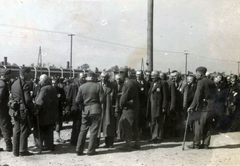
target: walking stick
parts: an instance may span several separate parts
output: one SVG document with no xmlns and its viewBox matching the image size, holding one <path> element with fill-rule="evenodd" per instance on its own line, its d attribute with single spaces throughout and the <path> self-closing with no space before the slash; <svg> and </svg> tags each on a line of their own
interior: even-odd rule
<svg viewBox="0 0 240 166">
<path fill-rule="evenodd" d="M 183 152 L 184 151 L 185 143 L 186 136 L 188 123 L 190 114 L 189 115 L 189 111 L 188 114 L 186 122 L 184 135 L 182 147 Z"/>
<path fill-rule="evenodd" d="M 39 148 L 39 154 L 43 153 L 42 152 L 42 141 L 40 131 L 40 125 L 39 120 L 39 116 L 37 113 L 37 124 L 38 132 L 39 142 L 39 146 L 40 150 Z"/>
</svg>

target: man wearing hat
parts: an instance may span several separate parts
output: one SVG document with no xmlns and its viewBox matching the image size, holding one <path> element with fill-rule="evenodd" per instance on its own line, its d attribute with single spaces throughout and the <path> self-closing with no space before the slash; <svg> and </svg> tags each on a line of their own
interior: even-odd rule
<svg viewBox="0 0 240 166">
<path fill-rule="evenodd" d="M 151 124 L 150 128 L 151 130 L 151 140 L 150 138 L 149 142 L 157 143 L 159 143 L 162 141 L 163 137 L 163 124 L 165 120 L 166 108 L 167 110 L 168 102 L 168 85 L 166 81 L 164 81 L 160 80 L 159 76 L 159 72 L 155 70 L 151 72 L 152 82 L 148 93 L 150 104 L 150 110 L 148 107 L 148 112 L 147 114 Z"/>
<path fill-rule="evenodd" d="M 210 142 L 211 135 L 212 121 L 213 118 L 212 115 L 215 108 L 215 104 L 217 89 L 213 81 L 207 78 L 205 75 L 207 68 L 203 67 L 198 67 L 196 70 L 196 77 L 198 80 L 196 91 L 192 102 L 189 108 L 188 107 L 188 111 L 191 115 L 191 118 L 193 118 L 194 124 L 194 137 L 193 144 L 188 146 L 188 148 L 195 149 L 199 149 L 201 148 L 208 149 Z M 201 141 L 202 139 L 202 143 L 201 145 Z"/>
<path fill-rule="evenodd" d="M 6 151 L 11 152 L 12 150 L 12 142 L 11 138 L 12 134 L 12 127 L 11 118 L 9 114 L 9 106 L 8 108 L 9 94 L 8 83 L 7 83 L 10 79 L 11 70 L 9 69 L 0 69 L 0 126 L 6 145 Z M 0 148 L 0 152 L 1 151 L 4 149 Z"/>
<path fill-rule="evenodd" d="M 140 140 L 138 124 L 139 116 L 139 106 L 138 91 L 138 87 L 136 81 L 128 78 L 128 69 L 126 68 L 122 68 L 124 69 L 120 69 L 120 74 L 124 80 L 124 84 L 122 90 L 122 95 L 120 98 L 120 107 L 122 107 L 122 115 L 119 122 L 120 127 L 123 133 L 122 135 L 122 139 L 126 141 L 126 144 L 120 149 L 123 150 L 129 151 L 131 150 L 131 143 L 132 135 L 135 139 L 135 144 L 132 148 L 135 149 L 140 149 Z"/>
<path fill-rule="evenodd" d="M 32 101 L 32 96 L 31 98 L 29 86 L 26 82 L 26 80 L 30 72 L 30 68 L 24 67 L 22 67 L 19 72 L 19 77 L 12 85 L 11 89 L 12 99 L 18 101 L 20 104 L 19 111 L 18 109 L 19 115 L 14 117 L 13 141 L 13 152 L 14 156 L 28 156 L 33 154 L 28 151 L 28 138 L 30 131 L 30 126 L 28 118 L 29 114 L 31 114 L 34 109 L 34 105 Z"/>
<path fill-rule="evenodd" d="M 78 93 L 76 99 L 76 103 L 79 104 L 83 105 L 84 109 L 82 113 L 82 123 L 80 132 L 78 138 L 76 149 L 77 155 L 83 155 L 84 145 L 85 145 L 86 137 L 88 131 L 90 128 L 90 135 L 87 154 L 90 155 L 95 155 L 98 153 L 94 150 L 96 149 L 96 144 L 98 131 L 101 117 L 102 110 L 101 105 L 104 101 L 104 95 L 102 87 L 97 83 L 94 82 L 95 78 L 95 73 L 91 72 L 89 72 L 86 79 L 87 81 L 86 83 L 79 87 Z"/>
</svg>

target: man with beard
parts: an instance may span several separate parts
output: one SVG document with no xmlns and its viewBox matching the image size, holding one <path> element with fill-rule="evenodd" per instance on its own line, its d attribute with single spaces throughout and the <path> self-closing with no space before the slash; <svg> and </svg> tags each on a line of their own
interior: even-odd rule
<svg viewBox="0 0 240 166">
<path fill-rule="evenodd" d="M 6 144 L 6 151 L 11 152 L 12 150 L 12 142 L 11 138 L 12 134 L 12 127 L 11 118 L 9 114 L 9 106 L 8 108 L 9 94 L 8 81 L 10 80 L 11 70 L 9 69 L 0 69 L 0 128 L 2 132 L 4 140 Z M 4 149 L 0 148 L 0 152 L 1 151 Z"/>
<path fill-rule="evenodd" d="M 86 79 L 85 81 L 86 75 L 82 72 L 80 73 L 79 74 L 79 79 L 74 79 L 74 82 L 69 85 L 69 90 L 68 88 L 67 96 L 66 97 L 69 104 L 69 108 L 71 112 L 71 116 L 73 121 L 71 137 L 70 142 L 72 145 L 76 145 L 77 143 L 78 136 L 80 131 L 82 114 L 82 110 L 84 109 L 82 105 L 77 105 L 76 100 L 75 101 L 78 91 L 79 87 L 83 85 L 86 81 Z"/>
<path fill-rule="evenodd" d="M 14 118 L 13 140 L 13 152 L 14 156 L 25 156 L 34 155 L 28 151 L 28 138 L 30 131 L 30 124 L 29 117 L 32 112 L 34 109 L 34 105 L 31 98 L 29 86 L 26 82 L 26 78 L 27 79 L 30 72 L 30 68 L 22 67 L 19 72 L 19 78 L 12 84 L 11 91 L 11 95 L 12 93 L 11 99 L 16 101 L 21 104 L 20 105 L 18 110 L 15 111 L 18 113 Z"/>
<path fill-rule="evenodd" d="M 58 119 L 59 114 L 58 109 L 58 105 L 59 107 L 57 96 L 57 92 L 55 88 L 51 86 L 51 83 L 47 75 L 44 74 L 40 76 L 40 79 L 39 84 L 41 88 L 37 96 L 36 97 L 35 102 L 37 109 L 37 114 L 39 122 L 39 127 L 40 131 L 38 131 L 38 128 L 35 128 L 34 137 L 35 137 L 39 147 L 42 147 L 43 142 L 44 144 L 42 150 L 49 150 L 54 151 L 53 138 L 54 125 Z M 41 138 L 39 138 L 38 132 L 40 132 Z"/>
<path fill-rule="evenodd" d="M 150 125 L 151 133 L 151 138 L 149 141 L 149 142 L 158 143 L 162 142 L 163 136 L 163 124 L 165 120 L 165 116 L 168 103 L 168 86 L 167 82 L 160 80 L 159 76 L 159 72 L 155 70 L 154 72 L 153 70 L 151 74 L 152 82 L 148 93 L 150 102 L 151 102 L 150 107 L 151 109 L 147 111 L 151 111 L 150 113 L 150 117 L 147 117 L 151 119 L 150 121 L 151 127 Z"/>
<path fill-rule="evenodd" d="M 115 106 L 116 102 L 117 88 L 115 83 L 109 81 L 110 75 L 105 71 L 101 73 L 101 85 L 103 89 L 104 95 L 106 99 L 102 105 L 102 112 L 101 121 L 99 129 L 98 138 L 100 141 L 101 131 L 103 132 L 103 136 L 105 139 L 105 148 L 113 148 L 114 138 L 116 134 L 116 130 L 115 123 L 116 125 L 115 111 L 113 106 Z"/>
<path fill-rule="evenodd" d="M 201 148 L 208 149 L 210 142 L 211 135 L 212 121 L 213 117 L 212 115 L 215 108 L 216 93 L 217 91 L 216 87 L 213 81 L 209 79 L 205 76 L 206 71 L 207 73 L 207 68 L 203 67 L 198 67 L 196 70 L 196 78 L 198 79 L 197 88 L 192 102 L 189 108 L 188 107 L 188 111 L 191 115 L 192 113 L 191 118 L 193 118 L 194 124 L 194 139 L 193 144 L 189 145 L 188 148 L 193 149 L 199 149 Z M 202 139 L 202 143 L 201 145 L 201 141 Z"/>
</svg>

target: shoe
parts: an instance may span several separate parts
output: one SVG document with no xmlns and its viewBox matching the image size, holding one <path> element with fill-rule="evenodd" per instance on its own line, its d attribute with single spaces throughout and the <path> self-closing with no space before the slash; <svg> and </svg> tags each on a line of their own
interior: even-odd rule
<svg viewBox="0 0 240 166">
<path fill-rule="evenodd" d="M 65 141 L 64 140 L 60 138 L 61 139 L 56 139 L 55 143 L 56 142 L 61 143 L 65 143 Z"/>
<path fill-rule="evenodd" d="M 95 151 L 90 153 L 88 151 L 87 155 L 89 156 L 96 155 L 99 153 Z"/>
<path fill-rule="evenodd" d="M 81 156 L 85 154 L 82 152 L 77 152 L 77 156 Z"/>
<path fill-rule="evenodd" d="M 34 153 L 30 153 L 29 151 L 25 152 L 21 152 L 20 151 L 19 156 L 30 156 L 34 155 Z"/>
<path fill-rule="evenodd" d="M 146 142 L 153 142 L 155 140 L 152 139 L 150 139 Z"/>
<path fill-rule="evenodd" d="M 153 143 L 161 143 L 163 141 L 160 139 L 157 139 L 153 140 Z"/>
<path fill-rule="evenodd" d="M 2 148 L 0 148 L 0 151 L 4 151 L 4 149 Z"/>
<path fill-rule="evenodd" d="M 203 148 L 204 149 L 209 149 L 209 146 L 208 145 L 204 145 Z"/>
<path fill-rule="evenodd" d="M 140 145 L 135 145 L 131 147 L 132 149 L 136 150 L 140 150 Z"/>
<path fill-rule="evenodd" d="M 115 142 L 123 142 L 123 140 L 121 139 L 116 139 Z"/>
<path fill-rule="evenodd" d="M 13 150 L 12 145 L 13 144 L 7 144 L 6 147 L 6 151 L 8 152 L 12 152 L 12 148 Z"/>
<path fill-rule="evenodd" d="M 55 150 L 53 146 L 52 148 L 47 147 L 43 146 L 45 147 L 42 147 L 42 151 L 54 151 Z"/>
<path fill-rule="evenodd" d="M 16 157 L 20 156 L 19 155 L 19 153 L 17 152 L 13 152 L 13 155 Z"/>
<path fill-rule="evenodd" d="M 198 145 L 190 144 L 192 145 L 188 145 L 186 146 L 190 149 L 200 149 L 200 146 Z"/>
</svg>

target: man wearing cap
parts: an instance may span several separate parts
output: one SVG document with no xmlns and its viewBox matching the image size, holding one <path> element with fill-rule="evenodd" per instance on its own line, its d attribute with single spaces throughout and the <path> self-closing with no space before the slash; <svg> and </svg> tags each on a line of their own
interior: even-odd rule
<svg viewBox="0 0 240 166">
<path fill-rule="evenodd" d="M 9 69 L 0 69 L 0 128 L 2 132 L 6 146 L 6 151 L 11 152 L 12 150 L 12 142 L 11 138 L 12 134 L 12 127 L 11 118 L 9 114 L 9 106 L 8 108 L 9 95 L 8 82 L 10 79 L 11 70 Z M 1 151 L 4 149 L 0 148 L 0 152 Z"/>
<path fill-rule="evenodd" d="M 135 137 L 135 144 L 132 148 L 135 149 L 140 149 L 140 140 L 138 124 L 139 116 L 139 106 L 138 91 L 138 87 L 136 81 L 128 78 L 128 69 L 126 68 L 122 68 L 124 69 L 120 69 L 120 74 L 124 80 L 124 84 L 122 90 L 122 95 L 120 99 L 120 106 L 123 109 L 121 118 L 119 122 L 120 127 L 123 133 L 122 135 L 122 139 L 126 141 L 126 144 L 120 149 L 123 150 L 129 151 L 131 150 L 131 144 L 132 134 L 134 139 Z"/>
<path fill-rule="evenodd" d="M 14 118 L 13 140 L 13 152 L 14 156 L 28 156 L 33 154 L 28 151 L 28 138 L 30 131 L 30 125 L 28 116 L 30 116 L 30 115 L 34 109 L 34 105 L 31 98 L 29 86 L 26 82 L 26 80 L 30 72 L 30 68 L 24 67 L 22 67 L 19 72 L 19 77 L 12 85 L 11 89 L 12 99 L 17 101 L 20 103 L 20 107 L 18 111 L 19 115 L 15 117 Z"/>
<path fill-rule="evenodd" d="M 196 70 L 196 78 L 198 79 L 197 88 L 192 102 L 189 108 L 188 107 L 188 111 L 191 115 L 191 118 L 193 118 L 194 124 L 194 137 L 193 144 L 188 146 L 188 148 L 195 149 L 199 149 L 201 148 L 208 149 L 210 142 L 211 135 L 212 119 L 212 114 L 215 108 L 215 103 L 217 90 L 215 85 L 214 82 L 206 77 L 205 74 L 207 70 L 205 67 L 198 67 Z M 201 141 L 202 139 L 202 143 L 201 145 Z"/>
<path fill-rule="evenodd" d="M 151 130 L 151 138 L 148 142 L 159 143 L 162 141 L 163 137 L 163 124 L 165 120 L 165 116 L 168 103 L 168 86 L 167 82 L 160 80 L 159 76 L 159 72 L 155 70 L 154 72 L 153 70 L 151 74 L 152 82 L 148 93 L 150 102 L 150 111 L 148 108 L 148 114 L 147 114 L 151 124 L 150 128 Z"/>
<path fill-rule="evenodd" d="M 86 79 L 87 81 L 86 83 L 79 87 L 78 93 L 76 99 L 76 103 L 84 106 L 84 109 L 82 113 L 82 123 L 81 127 L 76 148 L 77 155 L 83 155 L 84 145 L 85 145 L 86 137 L 88 131 L 90 128 L 90 135 L 87 154 L 90 155 L 95 155 L 98 153 L 94 150 L 96 149 L 96 144 L 98 131 L 101 117 L 102 110 L 101 105 L 104 101 L 104 95 L 102 87 L 97 83 L 94 82 L 95 78 L 95 73 L 91 72 L 89 72 Z"/>
<path fill-rule="evenodd" d="M 140 104 L 139 111 L 139 125 L 140 131 L 143 137 L 146 138 L 148 133 L 147 122 L 147 105 L 148 91 L 150 87 L 150 84 L 146 81 L 144 80 L 143 75 L 143 71 L 139 70 L 136 73 L 136 79 L 138 86 L 138 96 Z"/>
<path fill-rule="evenodd" d="M 110 76 L 109 75 L 106 71 L 103 71 L 101 74 L 101 83 L 100 83 L 103 89 L 106 99 L 102 105 L 102 111 L 101 122 L 98 135 L 100 141 L 101 131 L 103 132 L 103 136 L 105 139 L 105 148 L 113 148 L 114 138 L 116 134 L 116 130 L 115 123 L 116 125 L 115 110 L 113 106 L 117 105 L 116 104 L 116 100 L 117 90 L 116 84 L 115 84 L 109 80 Z"/>
</svg>

